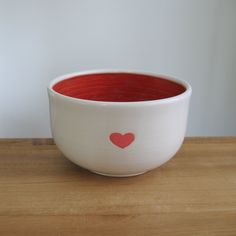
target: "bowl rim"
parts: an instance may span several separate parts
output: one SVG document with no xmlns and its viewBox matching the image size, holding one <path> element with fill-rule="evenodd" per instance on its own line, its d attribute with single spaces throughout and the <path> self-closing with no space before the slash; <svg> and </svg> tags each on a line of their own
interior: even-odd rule
<svg viewBox="0 0 236 236">
<path fill-rule="evenodd" d="M 175 102 L 186 98 L 191 96 L 192 92 L 191 86 L 188 82 L 184 80 L 180 80 L 172 77 L 156 73 L 142 71 L 134 70 L 107 69 L 95 69 L 93 70 L 88 70 L 77 72 L 65 74 L 57 77 L 51 80 L 47 88 L 49 95 L 53 95 L 61 99 L 66 100 L 70 102 L 77 103 L 83 105 L 109 106 L 140 106 L 144 105 L 146 106 L 150 105 L 163 104 Z M 141 101 L 116 102 L 110 101 L 97 101 L 71 97 L 57 92 L 53 88 L 54 85 L 59 82 L 76 76 L 84 75 L 97 74 L 101 74 L 110 73 L 126 73 L 140 75 L 144 75 L 157 77 L 177 83 L 185 87 L 186 90 L 182 93 L 178 95 L 166 98 L 153 100 Z"/>
</svg>

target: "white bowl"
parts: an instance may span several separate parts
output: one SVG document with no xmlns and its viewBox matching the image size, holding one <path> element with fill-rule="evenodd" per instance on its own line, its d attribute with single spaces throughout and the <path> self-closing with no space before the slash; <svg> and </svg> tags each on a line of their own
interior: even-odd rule
<svg viewBox="0 0 236 236">
<path fill-rule="evenodd" d="M 53 136 L 56 144 L 63 154 L 70 160 L 76 164 L 93 172 L 104 175 L 120 177 L 137 175 L 158 167 L 169 160 L 179 149 L 184 139 L 187 121 L 189 103 L 191 95 L 191 86 L 186 82 L 159 75 L 126 71 L 100 70 L 98 71 L 89 71 L 71 74 L 54 79 L 50 84 L 48 88 L 50 107 L 51 127 Z"/>
</svg>

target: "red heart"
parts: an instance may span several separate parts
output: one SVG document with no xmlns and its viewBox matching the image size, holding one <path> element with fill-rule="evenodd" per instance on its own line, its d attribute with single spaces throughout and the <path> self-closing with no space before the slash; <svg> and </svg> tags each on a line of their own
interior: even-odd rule
<svg viewBox="0 0 236 236">
<path fill-rule="evenodd" d="M 121 148 L 124 148 L 128 146 L 134 141 L 135 137 L 133 133 L 119 134 L 121 133 L 113 133 L 110 135 L 110 139 L 113 144 Z"/>
</svg>

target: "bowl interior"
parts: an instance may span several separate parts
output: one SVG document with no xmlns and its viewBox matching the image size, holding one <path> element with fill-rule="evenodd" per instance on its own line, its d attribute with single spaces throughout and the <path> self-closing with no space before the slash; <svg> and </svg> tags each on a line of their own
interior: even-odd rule
<svg viewBox="0 0 236 236">
<path fill-rule="evenodd" d="M 75 98 L 97 101 L 120 102 L 128 102 L 145 101 L 162 99 L 171 97 L 176 96 L 186 91 L 185 86 L 176 82 L 160 77 L 148 75 L 141 74 L 125 73 L 121 73 L 96 73 L 92 74 L 80 75 L 65 79 L 60 81 L 53 85 L 52 89 L 57 92 L 63 95 Z"/>
</svg>

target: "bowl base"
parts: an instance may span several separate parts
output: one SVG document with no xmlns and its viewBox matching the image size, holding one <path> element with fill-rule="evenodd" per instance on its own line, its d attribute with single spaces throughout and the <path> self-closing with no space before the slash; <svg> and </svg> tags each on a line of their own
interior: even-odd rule
<svg viewBox="0 0 236 236">
<path fill-rule="evenodd" d="M 113 174 L 103 173 L 91 170 L 88 171 L 90 171 L 96 174 L 97 174 L 110 177 L 130 177 L 140 175 L 146 173 L 147 171 L 137 173 L 133 174 L 123 174 L 119 175 Z"/>
</svg>

